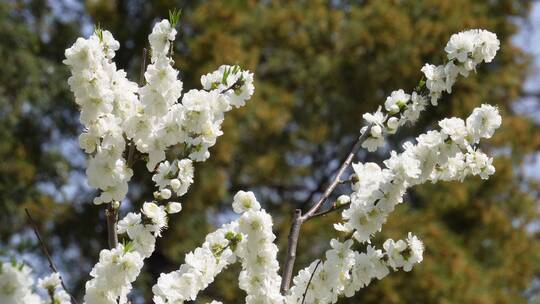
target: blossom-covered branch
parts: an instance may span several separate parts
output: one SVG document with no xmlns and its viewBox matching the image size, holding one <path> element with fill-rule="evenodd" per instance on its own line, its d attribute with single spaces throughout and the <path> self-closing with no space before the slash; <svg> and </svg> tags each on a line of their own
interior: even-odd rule
<svg viewBox="0 0 540 304">
<path fill-rule="evenodd" d="M 444 66 L 435 66 L 428 63 L 421 69 L 428 81 L 422 80 L 416 89 L 412 94 L 407 94 L 401 89 L 393 92 L 387 97 L 383 108 L 379 107 L 376 112 L 362 115 L 368 125 L 361 129 L 361 135 L 318 201 L 303 216 L 300 210 L 296 210 L 292 221 L 281 287 L 282 293 L 286 293 L 289 287 L 295 260 L 297 243 L 300 235 L 300 227 L 303 222 L 313 217 L 339 209 L 339 206 L 335 206 L 324 212 L 319 211 L 324 203 L 332 193 L 337 185 L 341 181 L 341 177 L 350 164 L 353 158 L 361 147 L 365 148 L 371 152 L 375 151 L 384 144 L 384 135 L 389 134 L 394 134 L 400 126 L 409 123 L 414 123 L 427 105 L 427 98 L 431 97 L 431 102 L 435 107 L 443 91 L 450 93 L 458 75 L 468 76 L 471 71 L 475 70 L 477 64 L 484 62 L 491 62 L 499 48 L 500 43 L 495 34 L 484 30 L 471 30 L 452 35 L 445 48 L 449 62 Z M 343 203 L 343 198 L 337 202 Z"/>
<path fill-rule="evenodd" d="M 403 240 L 387 239 L 380 248 L 371 243 L 373 236 L 381 230 L 389 215 L 402 200 L 408 188 L 428 182 L 463 181 L 465 177 L 477 175 L 485 180 L 495 172 L 491 159 L 478 148 L 481 139 L 489 139 L 502 122 L 497 108 L 486 104 L 476 108 L 466 120 L 453 117 L 441 120 L 438 128 L 417 136 L 415 143 L 405 143 L 401 152 L 392 151 L 382 167 L 374 163 L 352 163 L 360 147 L 373 152 L 384 144 L 384 135 L 395 133 L 400 126 L 416 121 L 429 102 L 436 106 L 443 92 L 450 93 L 459 74 L 466 77 L 480 62 L 492 62 L 500 43 L 494 34 L 484 30 L 471 30 L 453 35 L 446 47 L 448 62 L 439 66 L 427 64 L 422 68 L 425 78 L 410 95 L 401 90 L 393 91 L 378 111 L 363 115 L 366 122 L 357 141 L 319 199 L 303 215 L 301 210 L 295 210 L 283 276 L 279 276 L 278 249 L 272 229 L 272 216 L 264 210 L 253 192 L 238 191 L 231 206 L 237 217 L 206 236 L 202 245 L 186 255 L 184 264 L 175 271 L 161 274 L 152 289 L 156 304 L 177 304 L 196 300 L 199 293 L 210 285 L 218 274 L 235 262 L 241 263 L 239 287 L 246 292 L 246 303 L 298 304 L 303 303 L 335 303 L 340 296 L 350 297 L 375 279 L 383 279 L 392 271 L 409 271 L 423 260 L 424 247 L 422 241 L 410 232 Z M 179 12 L 173 11 L 169 19 L 157 22 L 149 36 L 150 65 L 142 64 L 140 85 L 127 79 L 125 71 L 117 69 L 113 59 L 120 46 L 109 31 L 98 29 L 88 39 L 80 38 L 64 53 L 72 74 L 68 81 L 80 110 L 84 130 L 79 139 L 80 146 L 88 154 L 87 173 L 89 185 L 100 192 L 93 203 L 107 205 L 110 248 L 102 249 L 85 285 L 84 304 L 127 304 L 133 283 L 139 275 L 146 259 L 154 253 L 157 238 L 161 237 L 176 213 L 182 210 L 181 200 L 194 181 L 195 164 L 211 157 L 209 150 L 223 133 L 221 127 L 227 111 L 244 106 L 254 93 L 253 74 L 236 66 L 225 65 L 201 77 L 202 88 L 185 91 L 172 57 Z M 63 304 L 71 303 L 57 271 L 37 282 L 48 298 L 43 300 L 35 291 L 30 267 L 15 263 L 0 263 L 0 303 Z M 333 226 L 345 236 L 332 238 L 323 259 L 317 259 L 292 278 L 301 223 L 340 209 L 341 221 Z M 120 202 L 125 199 L 135 159 L 143 160 L 155 186 L 153 197 L 117 222 Z M 341 195 L 329 209 L 320 210 L 334 192 L 351 163 L 354 173 L 350 178 L 351 192 Z M 362 252 L 355 250 L 355 243 L 367 246 Z"/>
</svg>

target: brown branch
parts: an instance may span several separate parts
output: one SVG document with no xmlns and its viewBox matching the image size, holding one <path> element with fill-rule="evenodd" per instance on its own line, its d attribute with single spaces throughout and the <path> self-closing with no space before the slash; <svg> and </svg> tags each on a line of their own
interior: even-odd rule
<svg viewBox="0 0 540 304">
<path fill-rule="evenodd" d="M 343 162 L 332 181 L 330 183 L 319 200 L 302 216 L 302 221 L 306 220 L 313 216 L 320 208 L 332 193 L 333 191 L 341 181 L 341 176 L 345 173 L 346 169 L 351 165 L 352 160 L 356 154 L 360 149 L 362 144 L 367 138 L 370 134 L 371 126 L 369 126 L 364 133 L 360 136 Z"/>
<path fill-rule="evenodd" d="M 323 260 L 319 259 L 314 269 L 306 286 L 305 291 L 304 291 L 302 300 L 301 304 L 304 304 L 305 300 L 308 290 L 309 287 L 311 283 L 316 271 L 318 267 L 322 261 Z"/>
<path fill-rule="evenodd" d="M 110 203 L 109 203 L 107 207 L 105 212 L 107 221 L 108 239 L 108 244 L 110 249 L 116 248 L 118 244 L 117 226 L 118 216 L 118 210 L 119 209 L 114 206 L 115 202 L 114 201 Z"/>
<path fill-rule="evenodd" d="M 351 151 L 343 161 L 339 169 L 332 180 L 330 182 L 323 194 L 315 204 L 305 213 L 303 215 L 300 209 L 295 210 L 290 232 L 288 238 L 288 243 L 287 254 L 281 282 L 281 292 L 284 296 L 288 292 L 290 285 L 296 257 L 296 252 L 302 223 L 316 216 L 319 210 L 329 197 L 340 182 L 342 176 L 350 165 L 354 157 L 360 149 L 362 144 L 368 137 L 370 133 L 372 125 L 370 125 L 362 135 L 358 139 L 351 149 Z"/>
<path fill-rule="evenodd" d="M 55 273 L 58 273 L 62 287 L 70 296 L 73 302 L 73 303 L 78 304 L 78 303 L 74 297 L 69 293 L 64 281 L 53 261 L 51 256 L 44 241 L 39 232 L 37 225 L 30 214 L 30 212 L 25 207 L 25 212 L 31 225 L 35 235 L 38 240 L 40 244 L 41 249 L 47 259 L 48 260 L 50 269 Z"/>
<path fill-rule="evenodd" d="M 294 212 L 292 223 L 288 238 L 288 245 L 286 258 L 284 267 L 283 274 L 280 290 L 283 295 L 289 290 L 291 280 L 296 256 L 297 243 L 299 238 L 300 232 L 300 227 L 302 223 L 302 213 L 300 209 L 296 209 Z"/>
</svg>

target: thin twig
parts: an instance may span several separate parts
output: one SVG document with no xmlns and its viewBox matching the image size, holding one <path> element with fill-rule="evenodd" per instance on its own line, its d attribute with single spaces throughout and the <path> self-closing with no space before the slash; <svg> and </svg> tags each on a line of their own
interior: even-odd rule
<svg viewBox="0 0 540 304">
<path fill-rule="evenodd" d="M 308 290 L 309 287 L 311 283 L 316 271 L 318 267 L 322 261 L 323 260 L 319 259 L 311 275 L 307 285 L 306 286 L 305 291 L 304 291 L 302 300 L 301 304 L 304 304 L 305 300 Z"/>
<path fill-rule="evenodd" d="M 342 210 L 349 206 L 350 204 L 351 203 L 347 203 L 338 206 L 334 205 L 330 208 L 326 210 L 317 212 L 307 219 L 306 220 L 306 221 L 320 216 L 324 216 L 335 211 Z"/>
<path fill-rule="evenodd" d="M 351 165 L 352 160 L 356 154 L 360 149 L 362 144 L 368 137 L 371 129 L 371 124 L 362 135 L 358 139 L 354 146 L 352 148 L 350 152 L 342 163 L 337 173 L 331 182 L 328 186 L 319 200 L 302 216 L 303 222 L 313 216 L 326 201 L 333 191 L 341 181 L 341 176 L 345 173 L 346 169 Z"/>
<path fill-rule="evenodd" d="M 42 251 L 48 260 L 50 269 L 55 273 L 58 273 L 62 287 L 70 296 L 73 302 L 73 303 L 78 304 L 78 303 L 74 297 L 69 293 L 64 281 L 53 261 L 51 256 L 44 241 L 39 232 L 37 225 L 30 214 L 30 212 L 25 207 L 25 211 L 29 221 L 33 229 L 34 233 L 38 240 L 40 244 Z"/>
<path fill-rule="evenodd" d="M 299 236 L 302 223 L 316 216 L 320 216 L 317 213 L 322 206 L 330 196 L 334 190 L 341 181 L 341 177 L 350 165 L 354 157 L 360 149 L 363 143 L 368 137 L 370 133 L 372 125 L 369 125 L 365 131 L 358 139 L 347 156 L 343 161 L 339 169 L 331 181 L 318 201 L 304 214 L 299 209 L 295 210 L 290 232 L 288 238 L 288 243 L 287 254 L 281 282 L 281 292 L 284 296 L 288 292 L 291 282 Z"/>
</svg>

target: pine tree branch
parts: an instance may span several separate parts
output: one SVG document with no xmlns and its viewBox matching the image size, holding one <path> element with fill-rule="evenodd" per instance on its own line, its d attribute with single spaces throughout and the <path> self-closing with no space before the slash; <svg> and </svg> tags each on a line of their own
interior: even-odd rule
<svg viewBox="0 0 540 304">
<path fill-rule="evenodd" d="M 40 244 L 41 249 L 43 253 L 47 259 L 49 263 L 49 266 L 52 272 L 60 274 L 59 275 L 60 281 L 63 288 L 70 296 L 74 304 L 78 304 L 78 303 L 74 297 L 69 293 L 64 281 L 53 261 L 51 256 L 43 239 L 38 229 L 37 225 L 30 214 L 29 210 L 25 208 L 25 212 L 31 225 L 35 235 L 38 240 Z"/>
<path fill-rule="evenodd" d="M 342 176 L 350 165 L 354 157 L 360 149 L 363 143 L 368 137 L 370 133 L 372 125 L 370 125 L 362 135 L 358 139 L 347 156 L 343 161 L 339 169 L 333 178 L 329 183 L 323 194 L 315 204 L 303 215 L 300 209 L 296 209 L 294 214 L 290 232 L 288 238 L 288 242 L 287 253 L 282 277 L 281 288 L 281 292 L 284 296 L 288 291 L 290 287 L 296 254 L 301 225 L 306 221 L 314 217 L 321 215 L 317 213 L 330 196 L 334 190 L 341 182 L 341 178 Z"/>
</svg>

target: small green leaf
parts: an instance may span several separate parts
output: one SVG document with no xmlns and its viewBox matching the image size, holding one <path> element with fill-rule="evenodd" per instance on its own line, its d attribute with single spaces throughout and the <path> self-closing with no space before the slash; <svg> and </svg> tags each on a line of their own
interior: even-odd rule
<svg viewBox="0 0 540 304">
<path fill-rule="evenodd" d="M 172 27 L 175 28 L 180 18 L 182 10 L 174 8 L 173 10 L 169 10 L 169 21 Z"/>
<path fill-rule="evenodd" d="M 96 35 L 100 40 L 101 41 L 103 41 L 103 29 L 100 24 L 101 23 L 98 23 L 94 31 L 94 32 Z"/>
<path fill-rule="evenodd" d="M 134 242 L 130 240 L 128 241 L 124 241 L 123 244 L 124 250 L 124 254 L 127 253 L 132 252 L 134 248 Z"/>
</svg>

